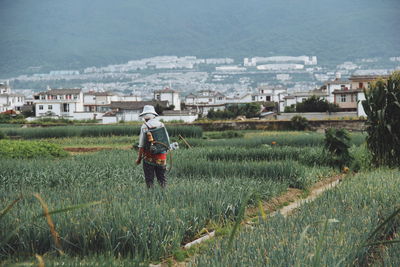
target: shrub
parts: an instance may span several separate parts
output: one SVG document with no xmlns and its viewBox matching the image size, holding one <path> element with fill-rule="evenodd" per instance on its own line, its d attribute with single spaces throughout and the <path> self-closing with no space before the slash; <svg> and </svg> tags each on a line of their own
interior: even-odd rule
<svg viewBox="0 0 400 267">
<path fill-rule="evenodd" d="M 295 116 L 293 116 L 291 120 L 291 126 L 293 130 L 301 130 L 299 131 L 306 130 L 308 127 L 308 120 L 304 117 L 297 115 Z"/>
<path fill-rule="evenodd" d="M 325 99 L 321 99 L 321 98 L 314 95 L 301 102 L 296 104 L 296 111 L 299 112 L 334 112 L 338 110 L 338 106 L 335 104 L 330 103 Z"/>
<path fill-rule="evenodd" d="M 367 142 L 369 150 L 372 152 L 374 165 L 400 166 L 400 72 L 395 72 L 390 76 L 388 80 L 380 80 L 374 83 L 372 83 L 370 91 L 365 91 L 366 100 L 362 101 L 363 108 L 368 117 L 367 120 Z"/>
<path fill-rule="evenodd" d="M 331 155 L 332 165 L 340 168 L 341 170 L 345 166 L 350 166 L 352 159 L 349 152 L 349 146 L 350 138 L 348 132 L 344 129 L 340 129 L 330 128 L 325 131 L 325 150 Z"/>
<path fill-rule="evenodd" d="M 1 131 L 0 132 L 0 139 L 5 139 L 6 137 L 5 133 Z"/>
</svg>

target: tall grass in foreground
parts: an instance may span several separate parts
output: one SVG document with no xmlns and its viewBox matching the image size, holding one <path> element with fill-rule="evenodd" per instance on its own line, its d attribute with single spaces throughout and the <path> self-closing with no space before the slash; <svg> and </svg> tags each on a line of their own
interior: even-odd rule
<svg viewBox="0 0 400 267">
<path fill-rule="evenodd" d="M 398 198 L 400 185 L 400 174 L 398 170 L 379 170 L 368 174 L 363 173 L 345 181 L 337 188 L 326 192 L 313 202 L 307 204 L 301 208 L 294 214 L 286 218 L 279 216 L 269 218 L 253 229 L 243 229 L 232 244 L 232 250 L 228 250 L 229 243 L 225 240 L 219 241 L 216 246 L 196 258 L 192 266 L 367 266 L 367 264 L 375 264 L 379 266 L 398 266 L 389 264 L 400 262 L 400 254 L 396 254 L 399 243 L 395 244 L 386 251 L 381 245 L 369 246 L 371 242 L 386 241 L 400 225 L 400 216 L 398 216 L 373 236 L 372 234 L 400 205 Z"/>
<path fill-rule="evenodd" d="M 202 229 L 212 222 L 223 224 L 235 219 L 244 196 L 250 191 L 262 191 L 267 199 L 279 194 L 287 189 L 287 182 L 281 181 L 231 178 L 225 179 L 214 177 L 188 179 L 186 175 L 175 176 L 171 173 L 166 191 L 156 187 L 149 192 L 145 187 L 141 167 L 134 167 L 132 151 L 107 151 L 91 155 L 71 157 L 60 161 L 42 160 L 0 160 L 0 203 L 10 203 L 21 194 L 25 197 L 16 204 L 2 219 L 0 226 L 0 240 L 5 240 L 5 235 L 18 224 L 25 223 L 12 236 L 7 243 L 0 246 L 0 259 L 17 258 L 26 255 L 43 254 L 54 251 L 52 239 L 45 219 L 32 222 L 32 218 L 42 213 L 41 206 L 31 197 L 33 193 L 39 193 L 48 206 L 49 211 L 100 200 L 105 203 L 91 207 L 52 215 L 56 231 L 59 235 L 62 249 L 68 255 L 86 256 L 96 254 L 120 255 L 140 261 L 158 260 L 169 255 L 184 243 L 190 241 Z"/>
</svg>

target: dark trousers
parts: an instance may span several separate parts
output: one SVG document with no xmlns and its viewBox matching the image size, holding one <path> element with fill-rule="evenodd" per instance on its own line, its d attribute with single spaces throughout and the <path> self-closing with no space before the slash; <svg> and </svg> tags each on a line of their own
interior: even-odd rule
<svg viewBox="0 0 400 267">
<path fill-rule="evenodd" d="M 143 164 L 143 168 L 147 187 L 150 188 L 153 186 L 154 182 L 154 175 L 155 177 L 156 175 L 158 183 L 162 186 L 160 187 L 165 187 L 166 185 L 166 175 L 165 177 L 166 170 L 166 166 L 152 165 L 144 161 Z"/>
</svg>

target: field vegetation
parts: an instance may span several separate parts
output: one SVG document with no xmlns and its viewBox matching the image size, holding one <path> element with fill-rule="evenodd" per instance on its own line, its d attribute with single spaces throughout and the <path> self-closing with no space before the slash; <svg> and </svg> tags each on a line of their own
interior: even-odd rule
<svg viewBox="0 0 400 267">
<path fill-rule="evenodd" d="M 231 138 L 225 139 L 206 133 L 205 138 L 201 138 L 203 132 L 193 129 L 167 127 L 177 141 L 177 134 L 193 137 L 186 139 L 194 148 L 187 149 L 185 143 L 179 140 L 181 149 L 173 152 L 173 163 L 169 168 L 167 189 L 163 190 L 157 186 L 150 190 L 146 189 L 141 166 L 134 165 L 136 151 L 115 149 L 138 142 L 133 132 L 119 136 L 84 136 L 76 135 L 60 136 L 31 141 L 2 140 L 7 147 L 25 142 L 25 146 L 78 147 L 105 146 L 113 149 L 89 154 L 82 154 L 66 157 L 33 156 L 28 159 L 17 156 L 2 157 L 0 163 L 0 203 L 4 203 L 0 209 L 0 262 L 6 264 L 25 264 L 42 260 L 49 266 L 69 265 L 74 266 L 147 266 L 167 258 L 178 259 L 183 245 L 209 231 L 228 228 L 242 218 L 241 209 L 247 205 L 252 206 L 279 196 L 292 187 L 307 193 L 310 186 L 321 180 L 338 174 L 324 148 L 325 138 L 323 134 L 291 132 L 237 132 L 226 134 Z M 383 170 L 370 174 L 361 173 L 357 179 L 349 179 L 343 192 L 307 206 L 288 219 L 276 217 L 261 221 L 254 231 L 241 230 L 231 246 L 222 240 L 215 243 L 216 247 L 195 258 L 191 264 L 198 266 L 234 266 L 271 264 L 284 255 L 290 254 L 283 263 L 308 263 L 316 260 L 311 256 L 322 232 L 327 235 L 324 245 L 332 239 L 335 245 L 331 248 L 333 255 L 320 257 L 319 262 L 331 263 L 341 259 L 345 246 L 357 245 L 364 238 L 357 235 L 375 226 L 393 210 L 395 186 L 384 195 L 384 191 L 397 176 L 395 171 Z M 371 159 L 364 143 L 365 134 L 350 134 L 349 151 L 353 159 L 354 170 L 367 170 Z M 357 223 L 352 219 L 341 227 L 328 221 L 327 230 L 315 221 L 342 220 L 360 205 L 365 210 L 356 213 L 365 216 Z M 355 228 L 365 221 L 369 222 L 347 239 L 347 226 L 354 222 Z M 381 254 L 387 262 L 395 260 L 396 247 Z M 304 234 L 306 238 L 298 252 L 290 253 Z M 342 250 L 336 244 L 346 244 Z M 331 235 L 332 228 L 339 237 Z M 349 196 L 352 187 L 358 188 Z M 374 181 L 373 177 L 383 177 L 378 181 Z M 263 248 L 269 246 L 267 255 Z M 380 214 L 376 221 L 373 214 Z M 380 183 L 381 189 L 374 193 Z"/>
</svg>

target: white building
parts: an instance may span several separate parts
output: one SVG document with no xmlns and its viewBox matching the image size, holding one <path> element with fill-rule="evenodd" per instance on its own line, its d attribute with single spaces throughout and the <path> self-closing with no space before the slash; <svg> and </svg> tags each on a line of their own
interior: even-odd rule
<svg viewBox="0 0 400 267">
<path fill-rule="evenodd" d="M 204 91 L 199 91 L 198 94 L 189 94 L 185 99 L 185 104 L 188 105 L 213 105 L 224 104 L 228 101 L 227 100 L 226 96 L 219 92 L 214 91 L 210 90 L 202 90 Z"/>
<path fill-rule="evenodd" d="M 164 88 L 166 89 L 155 91 L 154 92 L 154 100 L 159 101 L 167 101 L 168 105 L 169 106 L 173 105 L 174 107 L 173 111 L 174 110 L 181 110 L 181 102 L 179 92 L 176 91 L 168 88 Z"/>
<path fill-rule="evenodd" d="M 252 95 L 252 102 L 273 102 L 278 103 L 279 112 L 284 110 L 285 102 L 284 96 L 285 97 L 288 95 L 287 90 L 287 88 L 280 86 L 260 86 L 258 89 L 258 93 Z"/>
<path fill-rule="evenodd" d="M 75 113 L 80 112 L 84 112 L 84 99 L 82 89 L 49 89 L 48 90 L 34 95 L 35 113 L 36 117 L 48 116 L 52 116 L 68 118 L 73 119 L 78 119 Z"/>
<path fill-rule="evenodd" d="M 120 97 L 116 94 L 111 92 L 97 92 L 91 91 L 87 93 L 84 93 L 84 104 L 84 111 L 87 112 L 105 112 L 105 111 L 104 107 L 108 105 L 113 101 L 119 101 Z"/>
<path fill-rule="evenodd" d="M 25 96 L 21 94 L 17 94 L 13 93 L 7 81 L 4 83 L 0 83 L 0 113 L 3 112 L 10 110 L 16 111 L 20 111 L 25 102 Z"/>
<path fill-rule="evenodd" d="M 333 103 L 335 101 L 333 92 L 339 90 L 348 90 L 351 88 L 351 84 L 349 80 L 341 80 L 340 74 L 337 73 L 336 75 L 336 79 L 332 81 L 325 82 L 324 87 L 325 85 L 328 96 L 327 98 L 328 102 Z"/>
<path fill-rule="evenodd" d="M 328 94 L 326 90 L 316 89 L 314 90 L 302 92 L 297 92 L 287 95 L 283 97 L 284 102 L 283 107 L 280 112 L 283 112 L 285 107 L 289 107 L 298 103 L 302 102 L 308 98 L 314 95 L 322 99 L 324 99 L 328 100 L 329 95 Z"/>
</svg>

